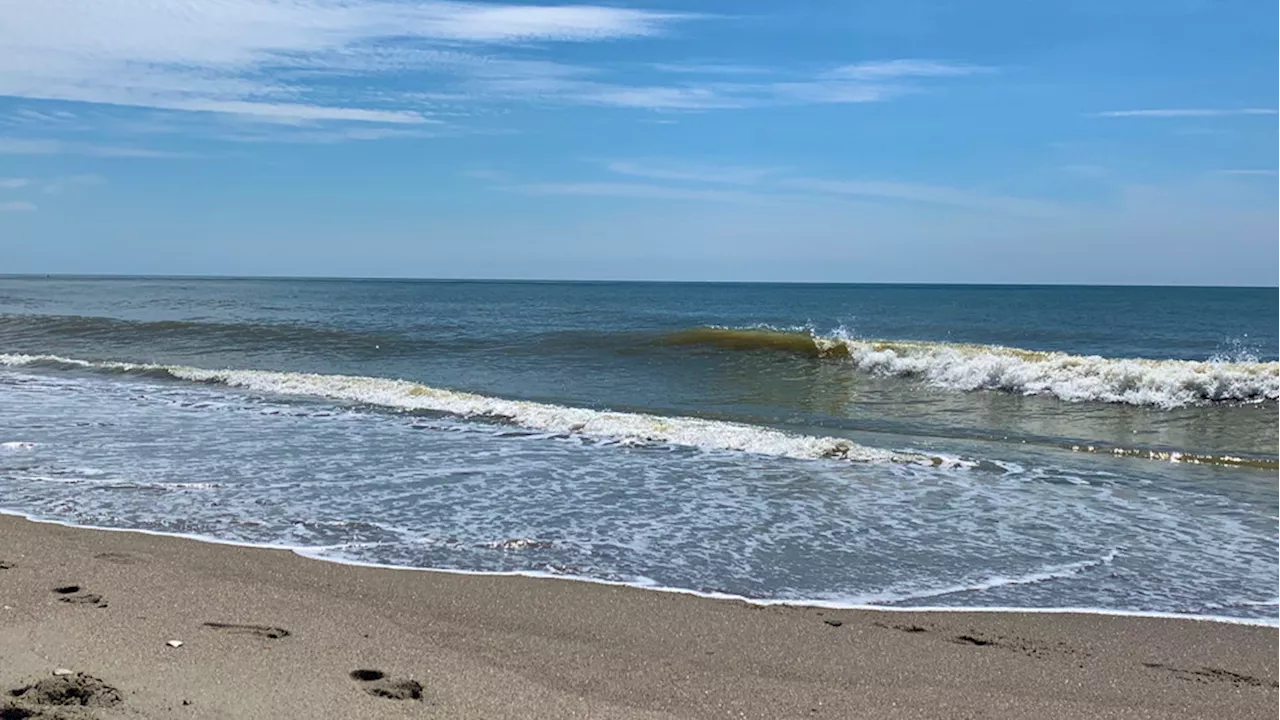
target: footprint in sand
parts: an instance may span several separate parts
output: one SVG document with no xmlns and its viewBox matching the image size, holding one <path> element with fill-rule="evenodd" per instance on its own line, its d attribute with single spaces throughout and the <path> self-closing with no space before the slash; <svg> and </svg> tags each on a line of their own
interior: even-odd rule
<svg viewBox="0 0 1280 720">
<path fill-rule="evenodd" d="M 1236 686 L 1268 687 L 1280 687 L 1280 683 L 1273 681 L 1269 682 L 1265 680 L 1252 676 L 1212 667 L 1188 668 L 1179 668 L 1160 663 L 1144 662 L 1144 666 L 1151 669 L 1167 671 L 1180 680 L 1207 683 L 1223 682 Z"/>
<path fill-rule="evenodd" d="M 373 669 L 358 669 L 350 672 L 348 676 L 362 684 L 365 692 L 375 697 L 398 700 L 421 700 L 423 689 L 419 682 L 409 679 L 397 679 L 389 678 L 381 671 Z"/>
<path fill-rule="evenodd" d="M 871 623 L 877 627 L 891 629 L 907 633 L 927 633 L 936 628 L 932 626 L 927 627 L 914 624 L 887 624 L 878 621 Z"/>
<path fill-rule="evenodd" d="M 107 604 L 100 594 L 84 592 L 80 586 L 76 585 L 69 585 L 53 588 L 53 592 L 61 596 L 58 598 L 61 602 L 80 605 L 93 605 L 100 608 L 106 608 Z"/>
<path fill-rule="evenodd" d="M 235 634 L 247 634 L 266 639 L 279 639 L 287 637 L 292 633 L 282 627 L 247 624 L 238 624 L 211 622 L 204 622 L 203 626 L 213 629 Z"/>
<path fill-rule="evenodd" d="M 141 558 L 127 553 L 117 552 L 105 552 L 93 555 L 95 559 L 121 565 L 129 565 L 138 564 L 144 562 Z"/>
<path fill-rule="evenodd" d="M 13 563 L 6 561 L 0 560 L 0 570 L 6 570 L 11 569 L 15 566 Z"/>
</svg>

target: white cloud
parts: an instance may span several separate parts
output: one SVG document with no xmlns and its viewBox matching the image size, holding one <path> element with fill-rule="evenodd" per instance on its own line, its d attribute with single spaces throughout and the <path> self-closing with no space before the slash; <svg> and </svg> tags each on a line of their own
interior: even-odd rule
<svg viewBox="0 0 1280 720">
<path fill-rule="evenodd" d="M 403 14 L 410 32 L 396 35 L 419 34 L 423 36 L 476 42 L 499 42 L 522 40 L 582 41 L 658 35 L 669 22 L 694 17 L 686 14 L 667 13 L 603 6 L 545 6 L 499 5 L 457 2 L 426 2 L 414 5 Z M 396 14 L 388 4 L 382 8 Z"/>
<path fill-rule="evenodd" d="M 57 178 L 43 184 L 43 191 L 48 194 L 58 194 L 69 188 L 77 186 L 85 186 L 105 184 L 106 180 L 102 176 L 95 174 L 79 174 Z"/>
<path fill-rule="evenodd" d="M 722 75 L 767 75 L 773 73 L 771 69 L 757 66 L 731 63 L 652 63 L 650 67 L 663 72 L 687 74 Z"/>
<path fill-rule="evenodd" d="M 628 160 L 610 161 L 606 166 L 609 171 L 618 174 L 655 179 L 716 184 L 748 185 L 756 183 L 766 176 L 778 172 L 774 169 L 739 166 L 728 166 L 701 164 L 676 161 L 650 160 L 642 161 Z"/>
<path fill-rule="evenodd" d="M 594 182 L 558 183 L 553 182 L 506 186 L 506 190 L 533 195 L 551 195 L 617 197 L 652 199 L 663 199 L 737 203 L 756 202 L 769 197 L 739 191 L 708 189 L 694 189 L 638 183 Z"/>
<path fill-rule="evenodd" d="M 30 184 L 30 180 L 26 178 L 0 178 L 0 189 L 15 189 L 24 187 Z"/>
<path fill-rule="evenodd" d="M 1277 175 L 1277 171 L 1268 169 L 1225 169 L 1214 171 L 1215 174 L 1245 176 L 1271 176 L 1273 177 Z"/>
<path fill-rule="evenodd" d="M 816 72 L 788 72 L 724 62 L 581 66 L 528 57 L 548 43 L 589 43 L 662 35 L 678 24 L 709 20 L 701 15 L 600 5 L 537 5 L 425 0 L 101 0 L 0 0 L 0 96 L 206 114 L 287 125 L 371 125 L 420 126 L 449 120 L 441 105 L 450 103 L 521 102 L 676 111 L 702 111 L 786 104 L 873 102 L 894 97 L 933 80 L 970 75 L 984 69 L 927 59 L 894 59 L 852 64 Z M 649 79 L 631 73 L 639 67 L 649 68 Z M 48 111 L 42 108 L 29 111 L 32 122 Z"/>
<path fill-rule="evenodd" d="M 6 202 L 0 202 L 0 212 L 31 212 L 37 209 L 36 205 L 28 201 L 8 201 Z"/>
<path fill-rule="evenodd" d="M 0 122 L 7 124 L 39 124 L 47 126 L 66 123 L 77 118 L 75 114 L 65 111 L 43 111 L 32 108 L 21 107 L 11 111 L 4 116 L 0 118 Z"/>
<path fill-rule="evenodd" d="M 154 107 L 183 110 L 246 115 L 268 120 L 286 122 L 328 120 L 399 124 L 415 124 L 438 121 L 429 120 L 417 112 L 398 110 L 374 110 L 361 108 L 324 106 L 293 103 L 270 103 L 227 100 L 193 99 L 189 100 L 160 101 L 150 104 Z"/>
<path fill-rule="evenodd" d="M 558 42 L 585 42 L 656 35 L 673 22 L 694 16 L 605 6 L 547 6 L 438 1 L 390 2 L 383 0 L 192 0 L 155 3 L 142 0 L 0 0 L 0 95 L 46 100 L 59 100 L 235 114 L 278 120 L 413 123 L 425 121 L 425 109 L 418 107 L 383 107 L 372 99 L 282 74 L 279 70 L 378 72 L 377 62 L 421 69 L 435 57 L 423 44 Z"/>
<path fill-rule="evenodd" d="M 851 200 L 876 201 L 861 203 L 865 207 L 873 206 L 894 207 L 904 203 L 943 206 L 979 211 L 996 215 L 1042 218 L 1062 215 L 1068 208 L 1050 201 L 941 186 L 881 180 L 837 180 L 786 176 L 781 169 L 725 166 L 669 160 L 615 160 L 604 165 L 612 173 L 669 182 L 665 184 L 603 181 L 512 183 L 506 175 L 472 174 L 476 178 L 505 182 L 500 189 L 534 195 L 592 196 L 684 200 L 724 203 L 829 205 L 848 206 Z M 733 187 L 689 187 L 690 183 Z"/>
<path fill-rule="evenodd" d="M 1250 115 L 1277 115 L 1277 109 L 1257 108 L 1220 109 L 1196 108 L 1176 108 L 1174 109 L 1152 109 L 1109 111 L 1094 113 L 1098 117 L 1137 117 L 1160 118 L 1190 117 L 1195 118 Z"/>
<path fill-rule="evenodd" d="M 604 72 L 584 67 L 545 62 L 507 61 L 500 60 L 458 69 L 462 77 L 455 92 L 430 95 L 433 99 L 458 101 L 507 100 L 674 111 L 700 111 L 749 108 L 780 105 L 857 103 L 883 101 L 918 89 L 925 78 L 973 74 L 981 69 L 924 61 L 887 61 L 859 66 L 847 66 L 809 74 L 775 72 L 769 81 L 728 79 L 720 72 L 699 73 L 695 65 L 678 82 L 658 85 L 630 83 L 605 76 Z"/>
<path fill-rule="evenodd" d="M 431 137 L 441 133 L 421 129 L 418 125 L 408 126 L 397 125 L 391 126 L 361 124 L 319 128 L 266 126 L 258 124 L 235 126 L 216 131 L 213 135 L 220 140 L 242 143 L 296 143 L 329 144 L 352 141 L 367 141 Z"/>
<path fill-rule="evenodd" d="M 1027 215 L 1051 215 L 1062 211 L 1062 206 L 1046 201 L 971 191 L 941 186 L 887 181 L 835 180 L 804 178 L 791 178 L 783 181 L 786 186 L 820 193 L 962 207 L 984 210 Z"/>
<path fill-rule="evenodd" d="M 92 144 L 50 139 L 14 138 L 0 137 L 0 155 L 8 154 L 19 155 L 39 155 L 72 154 L 109 158 L 177 158 L 190 156 L 185 154 L 140 148 Z"/>
<path fill-rule="evenodd" d="M 918 59 L 897 59 L 884 61 L 874 61 L 842 66 L 829 71 L 829 76 L 859 80 L 885 80 L 901 78 L 950 77 L 970 75 L 988 71 L 990 69 L 976 66 Z"/>
</svg>

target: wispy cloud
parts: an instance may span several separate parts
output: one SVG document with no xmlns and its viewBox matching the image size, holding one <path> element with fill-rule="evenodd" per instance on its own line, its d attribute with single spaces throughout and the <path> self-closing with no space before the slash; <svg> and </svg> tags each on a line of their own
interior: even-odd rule
<svg viewBox="0 0 1280 720">
<path fill-rule="evenodd" d="M 776 173 L 777 169 L 740 166 L 730 166 L 658 160 L 619 160 L 606 163 L 607 170 L 617 174 L 654 179 L 715 184 L 749 185 L 756 183 L 768 175 Z"/>
<path fill-rule="evenodd" d="M 31 181 L 27 178 L 0 178 L 0 189 L 15 189 L 24 187 L 30 184 Z"/>
<path fill-rule="evenodd" d="M 296 143 L 329 144 L 353 141 L 368 141 L 433 137 L 446 133 L 417 126 L 387 126 L 360 124 L 348 124 L 326 127 L 281 127 L 257 124 L 227 126 L 212 131 L 212 136 L 220 140 L 241 143 Z"/>
<path fill-rule="evenodd" d="M 1225 169 L 1214 171 L 1215 174 L 1243 176 L 1269 176 L 1273 177 L 1277 175 L 1277 171 L 1268 169 Z"/>
<path fill-rule="evenodd" d="M 762 199 L 759 195 L 730 190 L 710 189 L 696 189 L 639 183 L 599 182 L 550 182 L 522 184 L 505 186 L 504 190 L 533 195 L 584 196 L 682 200 L 724 203 L 742 203 Z"/>
<path fill-rule="evenodd" d="M 52 139 L 11 138 L 0 137 L 0 154 L 23 155 L 43 155 L 72 154 L 108 158 L 172 158 L 191 157 L 185 154 L 142 148 L 120 146 L 102 145 Z"/>
<path fill-rule="evenodd" d="M 12 201 L 0 202 L 0 212 L 31 212 L 36 210 L 37 206 L 32 202 L 19 200 L 21 201 Z"/>
<path fill-rule="evenodd" d="M 1198 118 L 1232 116 L 1267 115 L 1277 115 L 1277 109 L 1260 108 L 1213 109 L 1209 108 L 1175 108 L 1173 109 L 1146 109 L 1107 111 L 1094 113 L 1094 116 L 1101 117 L 1121 118 L 1130 117 L 1163 118 Z"/>
<path fill-rule="evenodd" d="M 774 73 L 773 69 L 752 65 L 729 63 L 711 63 L 684 62 L 680 63 L 652 63 L 649 67 L 663 72 L 685 74 L 716 75 L 766 75 Z"/>
<path fill-rule="evenodd" d="M 858 103 L 882 101 L 921 90 L 929 79 L 963 76 L 987 71 L 983 68 L 930 61 L 891 61 L 841 66 L 821 71 L 804 73 L 776 70 L 767 78 L 732 77 L 716 67 L 706 73 L 697 65 L 681 69 L 679 80 L 668 79 L 661 84 L 638 82 L 593 68 L 555 63 L 509 60 L 459 67 L 457 85 L 448 92 L 429 94 L 430 99 L 461 101 L 528 101 L 555 104 L 603 106 L 654 110 L 701 111 L 751 108 L 784 105 Z"/>
<path fill-rule="evenodd" d="M 77 174 L 69 176 L 56 178 L 43 183 L 41 189 L 47 194 L 58 194 L 70 188 L 105 184 L 106 180 L 102 176 L 95 174 Z"/>
<path fill-rule="evenodd" d="M 159 4 L 137 0 L 6 2 L 0 33 L 0 95 L 33 99 L 60 100 L 242 115 L 270 120 L 393 123 L 421 123 L 429 114 L 421 107 L 407 107 L 401 97 L 374 98 L 316 80 L 326 73 L 376 74 L 389 68 L 423 70 L 433 65 L 432 47 L 547 42 L 591 42 L 657 35 L 672 23 L 692 19 L 692 15 L 603 6 L 540 6 L 430 0 L 391 2 L 384 0 L 199 0 Z"/>
<path fill-rule="evenodd" d="M 445 106 L 513 102 L 678 111 L 710 111 L 790 104 L 875 102 L 923 89 L 928 83 L 983 72 L 984 68 L 929 59 L 889 59 L 803 71 L 719 62 L 661 62 L 585 65 L 547 61 L 541 54 L 551 43 L 596 43 L 659 36 L 677 27 L 716 21 L 699 14 L 598 5 L 545 5 L 417 0 L 193 0 L 155 4 L 144 0 L 6 2 L 0 37 L 0 96 L 214 115 L 296 127 L 404 126 L 409 128 L 451 122 Z M 364 139 L 370 134 L 312 133 L 311 140 Z"/>
<path fill-rule="evenodd" d="M 1055 214 L 1062 211 L 1062 207 L 1053 202 L 932 185 L 886 181 L 838 180 L 803 178 L 790 178 L 782 182 L 788 187 L 822 193 L 928 204 L 934 204 L 1027 215 L 1044 215 Z"/>
<path fill-rule="evenodd" d="M 866 81 L 879 81 L 903 78 L 954 77 L 989 72 L 989 68 L 963 64 L 920 59 L 896 59 L 883 61 L 874 61 L 840 66 L 828 72 L 829 76 Z"/>
<path fill-rule="evenodd" d="M 619 182 L 614 180 L 596 181 L 515 183 L 507 174 L 470 174 L 475 178 L 501 181 L 495 188 L 532 195 L 589 196 L 679 200 L 722 203 L 845 203 L 854 198 L 898 205 L 902 203 L 956 207 L 998 214 L 1041 218 L 1061 214 L 1065 207 L 1050 201 L 934 185 L 879 180 L 824 179 L 789 176 L 781 169 L 728 166 L 669 160 L 618 160 L 605 163 L 604 168 L 612 174 L 669 182 Z"/>
</svg>

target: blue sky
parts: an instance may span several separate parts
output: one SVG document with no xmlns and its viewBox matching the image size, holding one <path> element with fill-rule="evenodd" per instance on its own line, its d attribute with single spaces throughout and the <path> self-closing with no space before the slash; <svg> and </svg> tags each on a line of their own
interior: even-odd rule
<svg viewBox="0 0 1280 720">
<path fill-rule="evenodd" d="M 0 272 L 896 282 L 1042 282 L 1275 285 L 1277 281 L 1277 10 L 1274 2 L 1078 0 L 1074 2 L 661 2 L 560 5 L 365 0 L 0 0 L 0 266 Z"/>
</svg>

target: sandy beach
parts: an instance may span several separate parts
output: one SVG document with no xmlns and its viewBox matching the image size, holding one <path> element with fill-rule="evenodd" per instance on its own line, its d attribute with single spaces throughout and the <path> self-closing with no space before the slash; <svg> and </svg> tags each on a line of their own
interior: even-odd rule
<svg viewBox="0 0 1280 720">
<path fill-rule="evenodd" d="M 749 605 L 745 603 L 560 580 L 466 575 L 346 566 L 307 559 L 290 552 L 212 544 L 172 537 L 71 528 L 5 516 L 0 521 L 0 716 L 4 718 L 906 718 L 1273 718 L 1277 708 L 1277 631 L 1272 628 L 1180 620 L 1082 615 L 881 612 Z"/>
</svg>

